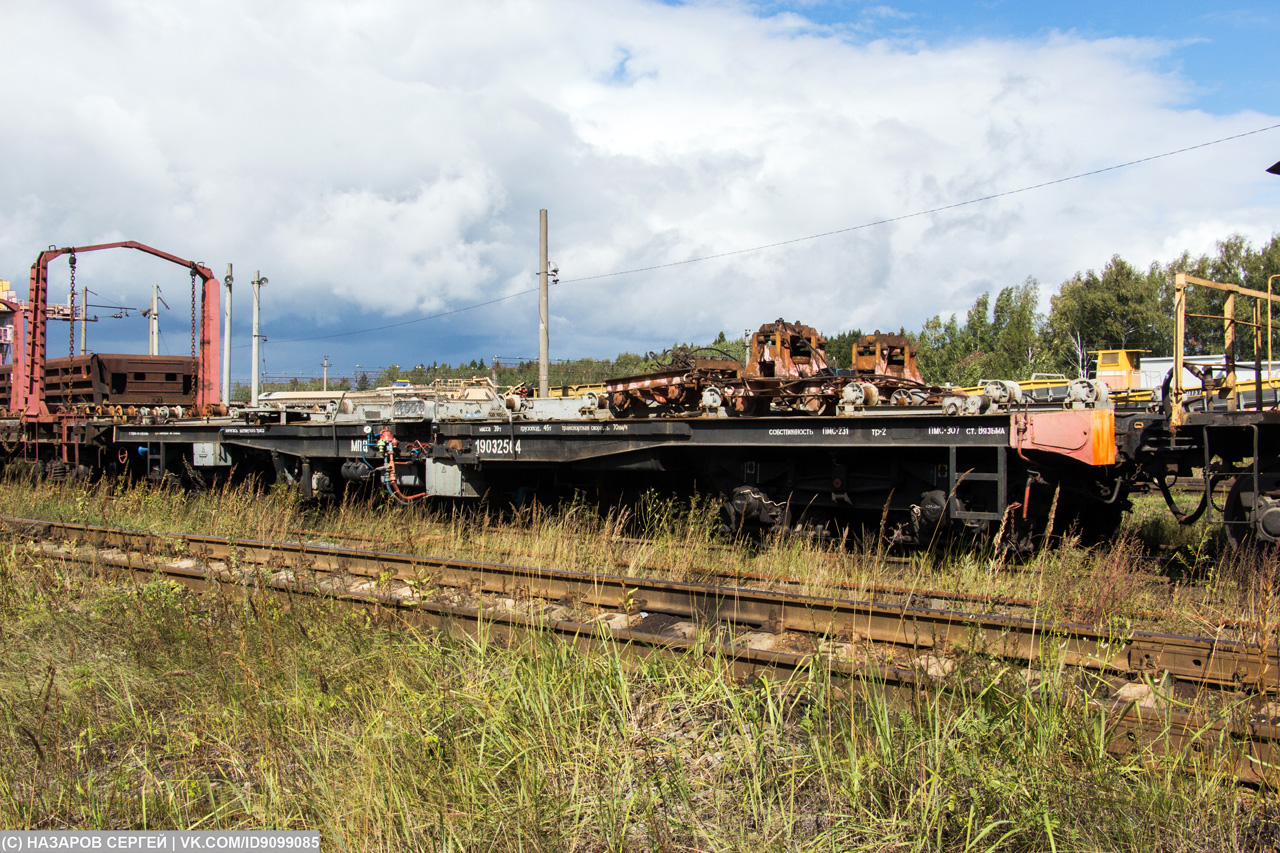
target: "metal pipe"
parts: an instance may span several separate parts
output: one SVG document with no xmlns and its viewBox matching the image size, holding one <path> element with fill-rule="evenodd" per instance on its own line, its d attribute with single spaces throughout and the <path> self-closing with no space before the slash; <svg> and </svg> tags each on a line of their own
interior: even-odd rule
<svg viewBox="0 0 1280 853">
<path fill-rule="evenodd" d="M 1238 394 L 1236 382 L 1235 359 L 1235 336 L 1236 332 L 1235 309 L 1235 293 L 1228 293 L 1224 305 L 1224 349 L 1225 373 L 1223 385 L 1228 395 L 1227 403 L 1229 411 L 1235 411 L 1238 407 Z M 1208 395 L 1208 389 L 1206 389 L 1206 399 Z"/>
<path fill-rule="evenodd" d="M 1187 275 L 1180 272 L 1175 275 L 1175 319 L 1172 378 L 1170 424 L 1175 429 L 1181 425 L 1182 417 L 1181 407 L 1183 398 L 1183 360 L 1185 340 L 1186 289 Z"/>
<path fill-rule="evenodd" d="M 539 216 L 539 366 L 538 378 L 539 397 L 546 399 L 549 395 L 549 288 L 548 265 L 548 230 L 547 209 L 541 209 Z"/>
<path fill-rule="evenodd" d="M 1260 345 L 1261 329 L 1260 316 L 1261 306 L 1258 300 L 1253 300 L 1254 349 L 1255 353 L 1254 367 L 1255 371 L 1255 410 L 1262 411 L 1263 407 L 1263 380 L 1261 374 L 1261 364 Z M 1270 372 L 1270 364 L 1267 371 Z"/>
<path fill-rule="evenodd" d="M 259 354 L 261 337 L 260 332 L 260 288 L 267 283 L 267 279 L 261 276 L 260 271 L 255 270 L 255 277 L 252 282 L 253 290 L 252 321 L 252 337 L 251 356 L 253 362 L 251 376 L 251 406 L 256 407 L 258 403 L 260 380 L 260 358 Z"/>
<path fill-rule="evenodd" d="M 221 401 L 224 406 L 229 406 L 230 402 L 231 385 L 230 374 L 232 326 L 232 309 L 233 267 L 232 263 L 228 263 L 224 284 L 226 293 L 223 306 L 224 322 L 223 348 L 222 355 L 222 384 Z"/>
<path fill-rule="evenodd" d="M 1272 283 L 1280 274 L 1269 276 L 1268 280 L 1267 295 L 1268 295 L 1267 304 L 1268 352 L 1268 371 L 1270 380 L 1273 369 L 1272 356 Z"/>
</svg>

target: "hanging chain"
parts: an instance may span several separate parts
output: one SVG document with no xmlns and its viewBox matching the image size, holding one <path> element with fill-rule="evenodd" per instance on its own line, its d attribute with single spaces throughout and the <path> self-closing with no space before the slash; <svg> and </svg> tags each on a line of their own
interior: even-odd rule
<svg viewBox="0 0 1280 853">
<path fill-rule="evenodd" d="M 197 275 L 194 269 L 191 272 L 191 354 L 193 360 L 196 356 L 196 281 Z"/>
<path fill-rule="evenodd" d="M 76 256 L 74 252 L 69 255 L 70 271 L 70 293 L 69 304 L 70 308 L 69 327 L 69 356 L 74 356 L 75 330 L 76 298 Z"/>
<path fill-rule="evenodd" d="M 199 392 L 199 363 L 196 357 L 196 285 L 197 273 L 193 266 L 191 273 L 191 324 L 190 328 L 192 368 L 192 395 L 193 401 L 198 400 Z"/>
</svg>

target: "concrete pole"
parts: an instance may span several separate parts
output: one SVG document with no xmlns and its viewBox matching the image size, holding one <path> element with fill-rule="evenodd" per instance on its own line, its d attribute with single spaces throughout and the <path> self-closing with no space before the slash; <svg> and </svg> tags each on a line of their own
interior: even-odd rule
<svg viewBox="0 0 1280 853">
<path fill-rule="evenodd" d="M 253 283 L 252 330 L 252 339 L 251 356 L 253 360 L 251 378 L 251 406 L 257 407 L 258 403 L 260 379 L 260 359 L 259 355 L 260 339 L 260 288 L 268 282 L 256 269 Z"/>
<path fill-rule="evenodd" d="M 539 397 L 545 399 L 549 397 L 549 297 L 548 264 L 548 237 L 547 210 L 543 208 L 540 212 L 539 262 Z"/>
<path fill-rule="evenodd" d="M 81 307 L 82 311 L 80 324 L 81 328 L 80 355 L 86 355 L 87 317 L 87 286 L 82 286 Z"/>
<path fill-rule="evenodd" d="M 323 376 L 322 391 L 327 392 L 327 373 L 329 365 L 329 359 L 326 354 L 324 357 L 323 367 L 324 371 Z"/>
<path fill-rule="evenodd" d="M 223 310 L 224 318 L 223 348 L 222 357 L 222 386 L 221 401 L 224 406 L 229 406 L 230 402 L 231 384 L 230 375 L 232 324 L 232 306 L 233 268 L 232 264 L 228 262 L 226 275 L 224 279 L 225 293 Z"/>
<path fill-rule="evenodd" d="M 158 355 L 159 333 L 158 308 L 158 285 L 153 284 L 153 290 L 150 305 L 149 316 L 149 354 L 154 356 Z"/>
</svg>

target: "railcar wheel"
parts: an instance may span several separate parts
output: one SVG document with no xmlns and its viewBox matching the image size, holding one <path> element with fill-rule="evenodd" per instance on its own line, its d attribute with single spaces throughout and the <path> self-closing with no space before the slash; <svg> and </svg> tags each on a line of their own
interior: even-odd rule
<svg viewBox="0 0 1280 853">
<path fill-rule="evenodd" d="M 786 502 L 772 501 L 760 488 L 745 485 L 736 487 L 722 504 L 721 513 L 720 533 L 728 539 L 743 537 L 756 540 L 788 524 L 790 514 Z"/>
<path fill-rule="evenodd" d="M 1223 509 L 1223 518 L 1227 536 L 1233 547 L 1241 547 L 1250 542 L 1257 541 L 1271 543 L 1280 542 L 1280 472 L 1274 471 L 1259 472 L 1258 484 L 1259 492 L 1255 494 L 1252 474 L 1248 473 L 1238 476 L 1229 491 Z"/>
</svg>

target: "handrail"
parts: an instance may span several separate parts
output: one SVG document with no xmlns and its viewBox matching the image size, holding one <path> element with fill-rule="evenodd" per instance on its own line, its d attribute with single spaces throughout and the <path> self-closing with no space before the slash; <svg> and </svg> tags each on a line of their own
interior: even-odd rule
<svg viewBox="0 0 1280 853">
<path fill-rule="evenodd" d="M 1229 293 L 1224 308 L 1224 357 L 1226 361 L 1226 372 L 1222 387 L 1236 394 L 1234 343 L 1236 324 L 1253 326 L 1255 334 L 1255 362 L 1259 361 L 1261 324 L 1258 309 L 1253 323 L 1237 320 L 1234 315 L 1234 296 L 1240 295 L 1266 301 L 1268 308 L 1268 369 L 1271 370 L 1271 302 L 1280 301 L 1280 295 L 1272 292 L 1270 282 L 1280 275 L 1269 278 L 1266 292 L 1231 283 L 1216 282 L 1180 272 L 1175 275 L 1175 334 L 1171 391 L 1172 402 L 1171 425 L 1175 429 L 1184 421 L 1182 405 L 1185 394 L 1183 379 L 1185 351 L 1186 321 L 1187 316 L 1215 319 L 1220 315 L 1188 314 L 1186 308 L 1186 288 L 1190 285 L 1202 286 Z M 1255 377 L 1260 392 L 1261 370 L 1258 364 Z M 1255 405 L 1261 410 L 1263 396 L 1258 392 Z M 1206 384 L 1205 393 L 1209 391 Z"/>
</svg>

